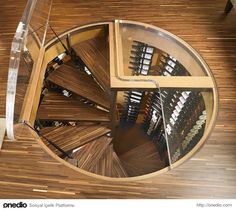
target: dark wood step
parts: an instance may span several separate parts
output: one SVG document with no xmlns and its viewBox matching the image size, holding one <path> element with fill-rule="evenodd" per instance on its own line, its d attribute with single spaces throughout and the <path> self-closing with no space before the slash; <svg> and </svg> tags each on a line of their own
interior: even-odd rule
<svg viewBox="0 0 236 211">
<path fill-rule="evenodd" d="M 122 162 L 122 164 L 129 176 L 138 176 L 154 172 L 164 168 L 166 165 L 164 161 L 162 161 L 156 148 L 154 144 L 150 141 L 149 141 L 130 150 L 124 154 L 120 156 L 119 157 Z"/>
<path fill-rule="evenodd" d="M 80 149 L 73 154 L 72 157 L 78 159 L 78 167 L 88 171 L 92 171 L 92 170 L 102 156 L 105 151 L 110 143 L 112 139 L 106 136 L 103 136 L 85 145 Z"/>
<path fill-rule="evenodd" d="M 108 93 L 110 93 L 110 77 L 109 56 L 109 45 L 107 40 L 103 37 L 98 37 L 96 38 L 87 40 L 79 43 L 73 46 L 73 50 L 74 49 L 76 53 L 81 59 L 92 73 L 99 83 L 107 92 Z"/>
<path fill-rule="evenodd" d="M 124 177 L 128 177 L 128 174 L 123 166 L 122 162 L 120 160 L 117 155 L 115 151 L 113 150 L 112 156 L 113 158 L 112 175 L 110 176 L 115 177 L 121 178 Z"/>
<path fill-rule="evenodd" d="M 111 143 L 106 149 L 101 157 L 97 163 L 91 171 L 91 172 L 99 175 L 111 177 L 112 176 L 113 160 L 113 146 Z"/>
<path fill-rule="evenodd" d="M 81 71 L 68 65 L 64 64 L 58 68 L 51 73 L 48 77 L 48 80 L 59 86 L 68 90 L 101 106 L 107 109 L 109 109 L 110 105 L 108 96 L 96 82 L 92 77 Z"/>
<path fill-rule="evenodd" d="M 128 175 L 121 162 L 114 150 L 113 148 L 113 144 L 110 144 L 106 149 L 101 157 L 97 163 L 91 171 L 93 173 L 104 176 L 120 178 L 123 177 L 128 177 Z"/>
<path fill-rule="evenodd" d="M 58 146 L 63 150 L 67 152 L 84 145 L 110 132 L 110 129 L 102 125 L 98 124 L 99 125 L 77 126 L 73 126 L 47 127 L 42 129 L 41 132 L 45 137 L 54 143 Z M 51 150 L 53 151 L 58 155 L 62 154 L 56 149 L 45 141 L 46 145 L 48 145 Z"/>
<path fill-rule="evenodd" d="M 109 121 L 109 116 L 108 112 L 99 109 L 95 107 L 92 107 L 72 97 L 66 97 L 59 93 L 50 91 L 46 93 L 44 98 L 38 110 L 37 119 L 44 120 L 73 121 L 88 121 L 105 122 Z"/>
</svg>

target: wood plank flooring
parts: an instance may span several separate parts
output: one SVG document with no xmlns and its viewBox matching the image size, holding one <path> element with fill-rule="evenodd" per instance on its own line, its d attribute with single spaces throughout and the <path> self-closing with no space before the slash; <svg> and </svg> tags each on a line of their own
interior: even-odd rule
<svg viewBox="0 0 236 211">
<path fill-rule="evenodd" d="M 209 65 L 216 78 L 219 89 L 220 105 L 220 111 L 216 126 L 210 138 L 201 150 L 191 159 L 176 169 L 152 178 L 129 182 L 107 181 L 93 178 L 69 168 L 57 160 L 53 159 L 47 152 L 42 149 L 37 139 L 24 137 L 13 142 L 5 140 L 0 155 L 0 198 L 236 198 L 236 192 L 236 114 L 236 38 L 236 13 L 234 9 L 228 16 L 224 16 L 223 12 L 225 5 L 225 1 L 217 0 L 213 1 L 185 0 L 153 1 L 149 0 L 129 1 L 102 0 L 98 1 L 76 1 L 54 0 L 50 23 L 56 32 L 60 33 L 71 27 L 97 21 L 116 19 L 123 19 L 134 20 L 152 24 L 167 30 L 181 37 L 195 48 L 203 57 Z M 4 100 L 4 94 L 5 90 L 9 55 L 12 38 L 25 5 L 26 0 L 17 1 L 13 0 L 8 0 L 1 3 L 0 10 L 0 62 L 1 66 L 0 73 L 1 82 L 0 89 L 1 100 Z M 0 115 L 4 117 L 3 108 Z M 52 33 L 48 33 L 49 39 Z"/>
</svg>

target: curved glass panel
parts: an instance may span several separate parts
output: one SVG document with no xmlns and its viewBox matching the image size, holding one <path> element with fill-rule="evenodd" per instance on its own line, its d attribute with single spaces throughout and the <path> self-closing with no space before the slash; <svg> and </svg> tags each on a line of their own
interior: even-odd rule
<svg viewBox="0 0 236 211">
<path fill-rule="evenodd" d="M 165 122 L 165 128 L 169 143 L 170 151 L 171 163 L 174 163 L 183 157 L 188 153 L 193 150 L 195 146 L 199 144 L 201 145 L 206 138 L 206 131 L 208 127 L 210 121 L 212 117 L 212 113 L 214 105 L 213 102 L 213 91 L 202 91 L 187 89 L 175 90 L 177 89 L 162 89 L 161 92 L 163 103 L 164 114 Z"/>
<path fill-rule="evenodd" d="M 10 57 L 8 79 L 7 89 L 6 112 L 6 122 L 7 134 L 9 139 L 14 139 L 14 134 L 13 127 L 14 123 L 19 122 L 23 105 L 24 99 L 31 76 L 36 66 L 38 58 L 40 53 L 40 49 L 43 47 L 46 34 L 50 11 L 51 9 L 52 0 L 29 0 L 26 6 L 21 20 L 18 25 L 12 44 L 11 49 L 11 53 Z"/>
<path fill-rule="evenodd" d="M 207 71 L 208 69 L 206 64 L 191 46 L 176 36 L 164 30 L 157 27 L 152 26 L 129 21 L 123 21 L 118 22 L 120 23 L 120 33 L 122 36 L 122 45 L 126 47 L 123 50 L 124 75 L 130 75 L 131 69 L 136 75 L 141 73 L 148 73 L 148 75 L 163 75 L 159 72 L 165 71 L 166 76 L 174 75 L 177 76 L 208 76 L 209 74 Z M 173 73 L 178 72 L 175 74 Z"/>
<path fill-rule="evenodd" d="M 139 77 L 146 76 L 150 81 L 155 80 L 159 85 L 155 91 L 149 91 L 147 102 L 144 103 L 146 108 L 143 125 L 146 133 L 155 144 L 162 157 L 165 152 L 169 159 L 170 168 L 177 161 L 192 151 L 191 156 L 196 150 L 195 145 L 201 145 L 207 139 L 206 134 L 209 134 L 209 123 L 212 119 L 212 113 L 214 109 L 213 85 L 213 79 L 209 79 L 209 88 L 198 87 L 203 84 L 199 83 L 199 86 L 194 88 L 193 84 L 210 77 L 211 75 L 208 66 L 193 48 L 185 42 L 176 36 L 162 29 L 145 24 L 122 20 L 118 21 L 119 27 L 120 40 L 118 40 L 119 48 L 122 52 L 120 62 L 119 77 L 123 77 L 131 80 L 133 75 L 137 81 Z M 173 76 L 170 78 L 155 77 L 153 76 Z M 191 80 L 188 84 L 184 84 L 185 76 L 187 80 Z M 179 76 L 184 77 L 178 82 L 174 81 L 181 78 L 174 76 Z M 147 82 L 144 86 L 152 88 Z M 190 76 L 196 76 L 196 79 Z M 135 89 L 135 83 L 132 88 Z"/>
<path fill-rule="evenodd" d="M 123 161 L 129 163 L 130 156 L 121 156 L 129 152 L 133 151 L 132 158 L 136 160 L 133 164 L 132 168 L 138 169 L 139 174 L 135 174 L 134 172 L 130 172 L 130 175 L 134 176 L 138 176 L 158 171 L 166 167 L 170 166 L 168 141 L 165 132 L 164 120 L 162 102 L 160 98 L 160 92 L 158 86 L 155 90 L 130 90 L 117 92 L 116 101 L 116 109 L 114 110 L 115 120 L 115 125 L 113 137 L 113 144 L 117 155 L 122 157 Z M 146 163 L 146 165 L 139 165 L 142 163 Z M 141 149 L 144 151 L 139 151 Z"/>
<path fill-rule="evenodd" d="M 162 99 L 160 89 L 158 82 L 150 77 L 138 79 L 140 78 L 136 76 L 148 76 L 152 63 L 152 59 L 155 48 L 140 42 L 134 40 L 125 33 L 130 29 L 124 29 L 123 23 L 116 25 L 116 55 L 119 61 L 116 70 L 116 76 L 120 81 L 120 83 L 124 82 L 123 86 L 128 83 L 131 87 L 127 86 L 124 93 L 122 90 L 117 93 L 117 107 L 119 123 L 116 129 L 117 138 L 114 139 L 114 145 L 117 149 L 123 151 L 122 147 L 126 144 L 120 144 L 121 141 L 126 142 L 130 142 L 130 145 L 145 143 L 147 144 L 147 149 L 154 147 L 155 151 L 150 151 L 148 156 L 144 158 L 137 155 L 137 160 L 140 159 L 140 163 L 146 159 L 145 162 L 149 163 L 148 159 L 153 156 L 157 158 L 153 164 L 156 168 L 156 171 L 171 165 L 168 140 L 166 133 Z M 128 78 L 123 76 L 131 76 Z M 120 145 L 122 149 L 118 149 Z M 148 174 L 152 172 L 144 172 Z M 142 87 L 138 85 L 143 84 Z"/>
</svg>

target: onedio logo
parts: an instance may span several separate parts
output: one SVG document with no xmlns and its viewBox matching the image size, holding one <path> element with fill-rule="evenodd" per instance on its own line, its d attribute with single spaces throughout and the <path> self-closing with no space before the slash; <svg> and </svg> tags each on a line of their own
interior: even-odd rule
<svg viewBox="0 0 236 211">
<path fill-rule="evenodd" d="M 20 203 L 5 203 L 3 204 L 3 208 L 26 208 L 27 206 L 27 204 L 22 202 L 18 202 Z"/>
</svg>

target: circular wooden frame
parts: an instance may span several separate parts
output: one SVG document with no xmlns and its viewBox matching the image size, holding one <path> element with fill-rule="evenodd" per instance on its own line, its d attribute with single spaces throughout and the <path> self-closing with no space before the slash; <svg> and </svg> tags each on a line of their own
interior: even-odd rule
<svg viewBox="0 0 236 211">
<path fill-rule="evenodd" d="M 145 175 L 132 177 L 122 178 L 115 178 L 103 176 L 88 172 L 73 165 L 60 158 L 49 149 L 39 137 L 38 139 L 39 143 L 42 147 L 48 154 L 68 167 L 74 169 L 74 170 L 93 178 L 105 180 L 110 181 L 135 181 L 150 178 L 156 176 L 180 165 L 190 158 L 202 147 L 205 142 L 209 137 L 212 130 L 214 128 L 218 112 L 218 104 L 219 106 L 218 97 L 218 93 L 216 83 L 212 73 L 210 69 L 206 63 L 200 55 L 187 43 L 178 37 L 160 28 L 147 24 L 131 21 L 121 21 L 118 20 L 114 21 L 103 22 L 90 24 L 84 26 L 76 27 L 60 34 L 59 36 L 61 40 L 65 40 L 68 34 L 71 36 L 75 36 L 89 28 L 105 25 L 123 24 L 123 23 L 127 24 L 136 25 L 146 30 L 150 30 L 157 34 L 155 35 L 166 39 L 170 44 L 177 44 L 186 49 L 189 54 L 196 59 L 197 63 L 202 67 L 206 74 L 206 77 L 210 77 L 213 85 L 210 90 L 213 96 L 213 102 L 206 102 L 208 103 L 212 103 L 212 113 L 210 117 L 208 117 L 208 124 L 207 124 L 203 135 L 201 139 L 190 152 L 189 152 L 182 158 L 170 166 L 164 168 L 156 172 L 150 173 Z M 64 49 L 58 47 L 58 40 L 55 38 L 46 43 L 45 48 L 44 61 L 49 61 L 63 51 Z M 181 63 L 184 61 L 184 57 L 181 57 L 181 55 L 173 55 L 173 52 L 166 51 L 165 48 L 165 52 L 169 53 L 178 59 Z M 161 46 L 157 47 L 164 50 Z M 52 53 L 47 54 L 48 50 Z M 154 44 L 152 41 L 148 44 Z M 119 81 L 120 76 L 117 76 Z"/>
</svg>

